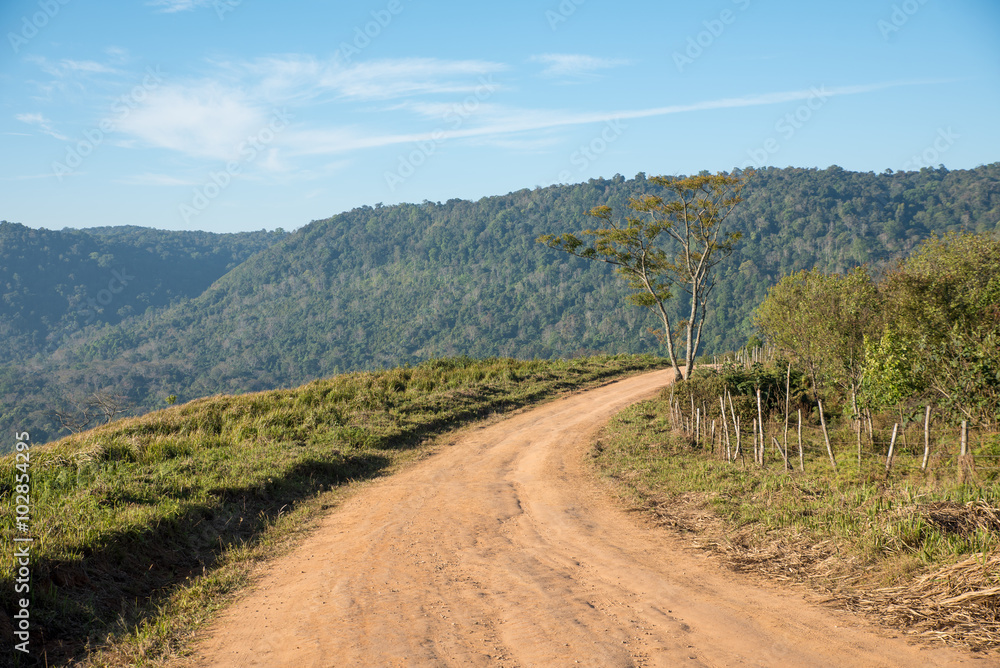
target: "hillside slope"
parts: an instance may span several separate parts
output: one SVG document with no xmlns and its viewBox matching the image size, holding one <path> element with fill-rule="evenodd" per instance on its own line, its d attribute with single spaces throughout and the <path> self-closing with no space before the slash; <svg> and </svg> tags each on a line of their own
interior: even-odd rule
<svg viewBox="0 0 1000 668">
<path fill-rule="evenodd" d="M 0 362 L 55 349 L 77 331 L 89 325 L 116 324 L 130 316 L 200 294 L 219 277 L 283 237 L 283 233 L 266 231 L 230 234 L 157 230 L 134 226 L 60 230 L 32 229 L 23 225 L 0 221 L 0 334 Z"/>
<path fill-rule="evenodd" d="M 623 304 L 623 287 L 608 268 L 557 253 L 534 242 L 540 234 L 579 230 L 593 225 L 583 212 L 605 202 L 620 211 L 629 197 L 652 190 L 643 173 L 630 181 L 621 176 L 468 201 L 359 208 L 307 225 L 230 271 L 197 297 L 111 325 L 92 326 L 47 357 L 35 361 L 31 377 L 23 375 L 24 366 L 0 371 L 0 382 L 19 387 L 7 396 L 35 419 L 41 419 L 40 395 L 55 401 L 69 389 L 112 387 L 129 394 L 142 409 L 155 406 L 172 393 L 184 400 L 209 394 L 289 386 L 339 371 L 388 367 L 444 355 L 558 357 L 587 352 L 644 352 L 658 349 L 645 312 Z M 931 233 L 957 229 L 1000 232 L 1000 167 L 999 163 L 970 170 L 927 169 L 904 173 L 855 173 L 839 169 L 762 169 L 732 222 L 744 235 L 744 242 L 720 270 L 709 313 L 702 353 L 741 346 L 751 332 L 748 315 L 782 274 L 816 266 L 834 272 L 862 263 L 882 265 L 902 255 Z"/>
</svg>

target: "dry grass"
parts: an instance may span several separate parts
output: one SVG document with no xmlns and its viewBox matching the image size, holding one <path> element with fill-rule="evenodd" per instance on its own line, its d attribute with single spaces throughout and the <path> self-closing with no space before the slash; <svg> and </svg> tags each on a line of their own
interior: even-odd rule
<svg viewBox="0 0 1000 668">
<path fill-rule="evenodd" d="M 1000 554 L 977 553 L 957 562 L 927 572 L 899 586 L 835 592 L 828 600 L 875 618 L 888 625 L 903 629 L 905 633 L 931 638 L 977 650 L 1000 649 Z M 926 518 L 950 532 L 967 534 L 982 531 L 1000 532 L 1000 509 L 976 500 L 963 505 L 945 502 L 929 504 L 922 509 Z"/>
</svg>

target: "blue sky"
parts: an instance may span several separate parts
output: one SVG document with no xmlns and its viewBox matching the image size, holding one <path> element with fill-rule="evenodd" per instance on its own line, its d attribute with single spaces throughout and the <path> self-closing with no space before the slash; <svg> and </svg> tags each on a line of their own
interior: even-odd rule
<svg viewBox="0 0 1000 668">
<path fill-rule="evenodd" d="M 968 168 L 1000 160 L 1000 4 L 993 0 L 841 0 L 837 2 L 718 0 L 707 2 L 572 0 L 488 3 L 417 0 L 322 2 L 246 0 L 7 0 L 0 5 L 0 134 L 4 159 L 0 168 L 0 218 L 47 229 L 124 224 L 221 232 L 281 227 L 290 230 L 356 206 L 469 198 L 620 174 L 684 174 L 765 165 L 880 171 L 937 166 Z"/>
</svg>

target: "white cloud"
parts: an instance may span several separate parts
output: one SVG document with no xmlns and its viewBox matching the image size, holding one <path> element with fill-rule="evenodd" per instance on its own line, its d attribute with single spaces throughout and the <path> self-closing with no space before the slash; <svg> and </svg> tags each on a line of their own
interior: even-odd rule
<svg viewBox="0 0 1000 668">
<path fill-rule="evenodd" d="M 488 136 L 490 137 L 472 138 L 467 140 L 474 146 L 488 146 L 523 153 L 540 153 L 563 142 L 562 138 L 555 136 L 546 136 L 531 138 L 509 138 L 501 136 Z"/>
<path fill-rule="evenodd" d="M 68 138 L 52 128 L 51 121 L 39 113 L 25 113 L 15 115 L 16 120 L 20 121 L 27 124 L 37 126 L 43 133 L 60 140 L 68 140 Z"/>
<path fill-rule="evenodd" d="M 232 159 L 238 155 L 240 144 L 267 126 L 270 112 L 257 101 L 249 97 L 241 91 L 209 83 L 190 87 L 175 85 L 164 86 L 151 91 L 142 106 L 128 114 L 117 126 L 121 131 L 132 135 L 147 145 L 176 151 L 190 155 L 225 160 Z"/>
<path fill-rule="evenodd" d="M 546 65 L 540 75 L 548 77 L 575 77 L 592 76 L 596 70 L 609 69 L 629 64 L 630 60 L 603 58 L 579 54 L 558 54 L 548 53 L 531 56 L 528 61 Z"/>
<path fill-rule="evenodd" d="M 346 64 L 335 58 L 323 60 L 312 57 L 293 54 L 279 57 L 263 58 L 247 63 L 215 63 L 236 80 L 247 81 L 269 97 L 280 96 L 308 99 L 330 93 L 346 98 L 358 100 L 384 100 L 429 94 L 470 92 L 482 85 L 480 79 L 506 69 L 506 64 L 475 60 L 452 61 L 429 58 L 386 59 Z"/>
<path fill-rule="evenodd" d="M 407 59 L 361 63 L 338 72 L 327 83 L 340 91 L 342 95 L 362 99 L 384 99 L 421 94 L 459 94 L 472 92 L 483 85 L 490 74 L 504 70 L 505 65 L 481 61 L 447 61 L 411 58 Z"/>
</svg>

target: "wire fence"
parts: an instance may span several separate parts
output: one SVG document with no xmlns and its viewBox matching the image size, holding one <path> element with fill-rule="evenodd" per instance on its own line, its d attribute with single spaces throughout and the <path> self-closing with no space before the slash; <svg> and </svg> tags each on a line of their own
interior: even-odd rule
<svg viewBox="0 0 1000 668">
<path fill-rule="evenodd" d="M 886 424 L 876 427 L 871 420 L 851 420 L 833 427 L 827 424 L 821 401 L 816 406 L 819 425 L 815 424 L 812 414 L 804 415 L 800 408 L 788 413 L 787 420 L 767 419 L 758 402 L 757 417 L 749 419 L 744 406 L 743 414 L 734 406 L 732 396 L 716 398 L 716 404 L 710 408 L 707 401 L 698 406 L 692 401 L 687 407 L 679 401 L 670 402 L 669 409 L 671 429 L 674 433 L 691 441 L 693 445 L 725 461 L 745 463 L 749 460 L 763 467 L 776 463 L 790 470 L 804 471 L 808 467 L 825 466 L 834 470 L 847 464 L 860 470 L 884 470 L 886 476 L 917 470 L 927 473 L 956 474 L 961 482 L 1000 478 L 1000 433 L 971 427 L 964 421 L 958 425 L 934 421 L 931 407 L 927 407 L 924 421 Z"/>
</svg>

